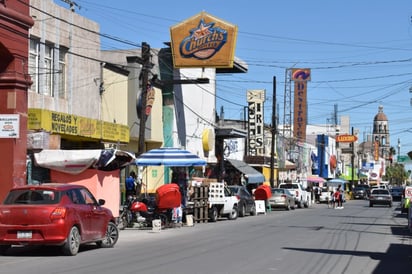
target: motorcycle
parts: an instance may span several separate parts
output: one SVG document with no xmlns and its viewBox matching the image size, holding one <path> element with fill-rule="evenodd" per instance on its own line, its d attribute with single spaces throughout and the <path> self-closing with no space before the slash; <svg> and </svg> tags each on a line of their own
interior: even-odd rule
<svg viewBox="0 0 412 274">
<path fill-rule="evenodd" d="M 128 227 L 152 227 L 154 220 L 160 220 L 161 228 L 169 227 L 172 220 L 173 209 L 181 206 L 181 196 L 178 184 L 166 184 L 161 186 L 156 189 L 156 194 L 153 199 L 148 199 L 146 197 L 140 201 L 140 200 L 135 197 L 131 196 L 128 197 L 125 205 L 121 211 L 118 223 L 118 228 L 122 230 Z"/>
<path fill-rule="evenodd" d="M 154 220 L 160 220 L 161 228 L 167 227 L 170 219 L 171 214 L 171 210 L 165 209 L 161 209 L 157 207 L 155 202 L 146 198 L 140 200 L 134 197 L 130 196 L 127 200 L 120 213 L 118 227 L 121 231 L 128 227 L 140 227 L 138 228 L 147 227 L 152 227 Z"/>
</svg>

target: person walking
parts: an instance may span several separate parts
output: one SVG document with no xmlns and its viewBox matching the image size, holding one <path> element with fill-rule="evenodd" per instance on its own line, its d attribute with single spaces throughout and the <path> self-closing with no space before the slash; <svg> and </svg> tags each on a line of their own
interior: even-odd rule
<svg viewBox="0 0 412 274">
<path fill-rule="evenodd" d="M 335 205 L 337 205 L 333 208 L 339 209 L 343 209 L 342 202 L 342 195 L 341 190 L 341 186 L 340 184 L 334 193 Z"/>
<path fill-rule="evenodd" d="M 335 203 L 334 194 L 333 190 L 331 190 L 329 191 L 328 200 L 328 208 L 333 208 L 335 207 Z"/>
</svg>

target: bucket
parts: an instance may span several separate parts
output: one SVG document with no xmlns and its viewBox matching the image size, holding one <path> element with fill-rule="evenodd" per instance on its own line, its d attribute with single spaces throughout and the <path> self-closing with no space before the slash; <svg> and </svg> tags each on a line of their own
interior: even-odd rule
<svg viewBox="0 0 412 274">
<path fill-rule="evenodd" d="M 193 215 L 186 215 L 186 225 L 190 227 L 193 226 Z"/>
<path fill-rule="evenodd" d="M 152 232 L 160 232 L 161 230 L 161 221 L 160 219 L 156 219 L 152 221 Z"/>
</svg>

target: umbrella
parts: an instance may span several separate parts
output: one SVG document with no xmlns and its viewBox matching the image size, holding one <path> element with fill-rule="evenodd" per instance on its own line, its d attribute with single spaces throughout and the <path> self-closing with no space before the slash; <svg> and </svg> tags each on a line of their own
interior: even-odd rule
<svg viewBox="0 0 412 274">
<path fill-rule="evenodd" d="M 343 184 L 347 183 L 347 181 L 343 179 L 335 178 L 334 179 L 328 180 L 327 183 L 336 184 Z"/>
<path fill-rule="evenodd" d="M 310 175 L 308 176 L 307 177 L 307 181 L 312 182 L 318 183 L 322 183 L 326 181 L 324 178 L 314 175 Z"/>
<path fill-rule="evenodd" d="M 206 165 L 206 161 L 202 159 L 196 155 L 188 151 L 177 148 L 159 148 L 150 150 L 145 153 L 141 154 L 135 161 L 136 165 L 141 166 L 158 166 L 162 165 L 167 166 L 178 166 L 182 167 L 187 166 L 202 166 Z"/>
</svg>

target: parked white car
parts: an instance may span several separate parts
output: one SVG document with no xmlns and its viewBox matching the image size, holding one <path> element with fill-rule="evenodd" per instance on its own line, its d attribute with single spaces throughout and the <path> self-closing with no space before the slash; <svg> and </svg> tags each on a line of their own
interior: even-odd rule
<svg viewBox="0 0 412 274">
<path fill-rule="evenodd" d="M 329 202 L 331 198 L 331 191 L 329 191 L 327 187 L 323 187 L 321 193 L 319 197 L 319 202 L 322 203 L 329 203 Z"/>
</svg>

